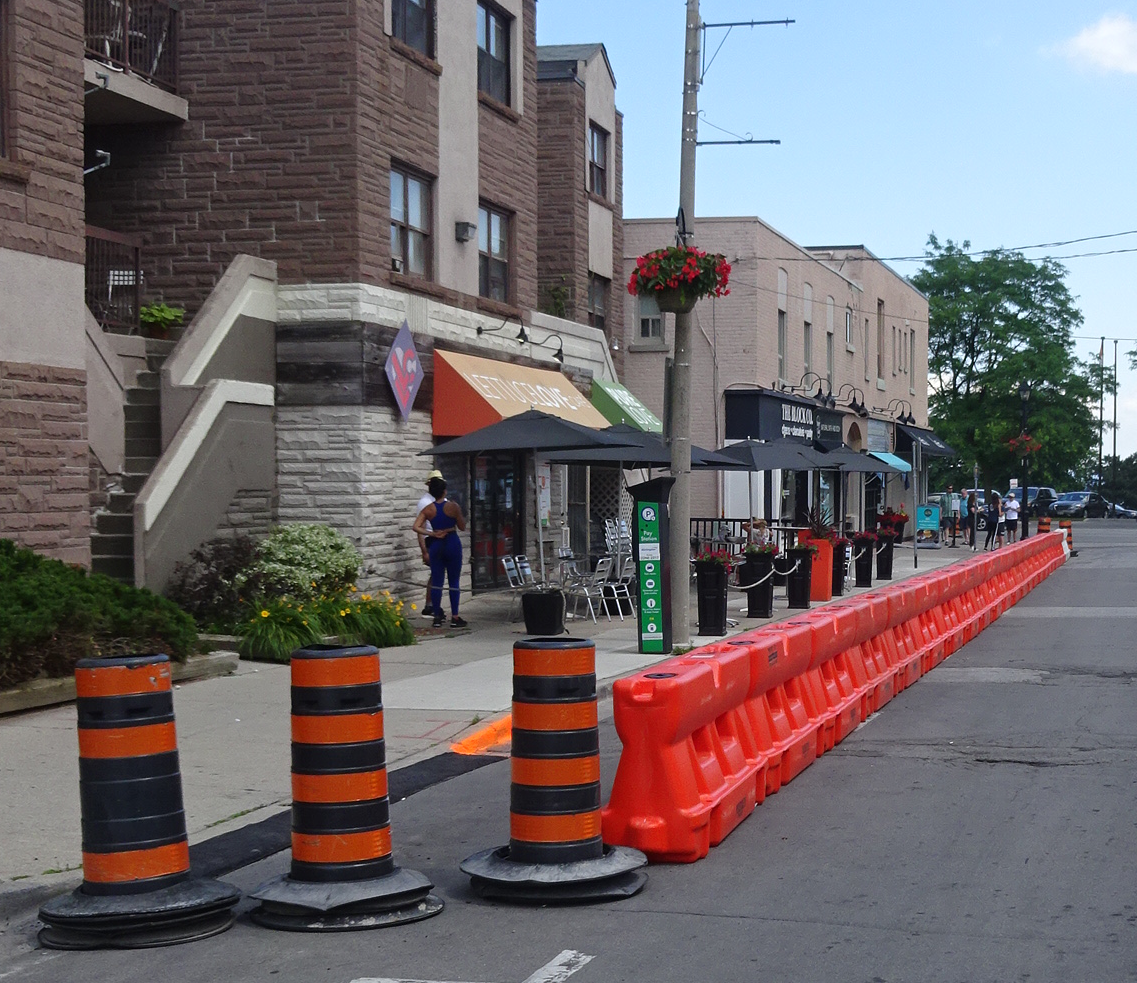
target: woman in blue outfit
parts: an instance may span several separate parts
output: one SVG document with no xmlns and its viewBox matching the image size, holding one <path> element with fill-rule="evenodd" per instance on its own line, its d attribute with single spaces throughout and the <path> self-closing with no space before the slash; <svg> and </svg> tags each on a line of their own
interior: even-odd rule
<svg viewBox="0 0 1137 983">
<path fill-rule="evenodd" d="M 414 522 L 413 529 L 417 535 L 425 537 L 428 547 L 431 576 L 431 596 L 434 613 L 433 627 L 442 627 L 444 622 L 442 603 L 443 580 L 448 577 L 452 628 L 464 628 L 468 623 L 458 616 L 460 596 L 459 580 L 462 567 L 462 547 L 458 532 L 466 530 L 466 521 L 460 507 L 446 498 L 446 482 L 441 478 L 432 478 L 427 486 L 435 501 L 422 509 Z"/>
</svg>

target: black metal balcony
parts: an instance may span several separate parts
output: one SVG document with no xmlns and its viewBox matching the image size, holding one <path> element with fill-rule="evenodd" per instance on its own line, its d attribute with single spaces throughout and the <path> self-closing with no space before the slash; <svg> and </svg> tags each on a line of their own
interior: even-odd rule
<svg viewBox="0 0 1137 983">
<path fill-rule="evenodd" d="M 176 90 L 178 9 L 176 5 L 160 0 L 85 0 L 85 43 L 87 56 L 138 76 L 171 92 Z"/>
<path fill-rule="evenodd" d="M 141 243 L 138 239 L 88 225 L 86 231 L 85 299 L 87 307 L 105 331 L 120 334 L 137 334 L 141 325 L 139 319 L 142 283 L 141 258 Z"/>
</svg>

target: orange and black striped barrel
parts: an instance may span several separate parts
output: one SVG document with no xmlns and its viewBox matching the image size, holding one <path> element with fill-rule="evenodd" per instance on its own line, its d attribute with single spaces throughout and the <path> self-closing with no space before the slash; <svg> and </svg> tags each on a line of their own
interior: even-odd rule
<svg viewBox="0 0 1137 983">
<path fill-rule="evenodd" d="M 1070 549 L 1073 549 L 1072 521 L 1070 520 L 1064 519 L 1059 521 L 1059 528 L 1066 531 L 1066 538 L 1067 544 Z"/>
<path fill-rule="evenodd" d="M 1037 523 L 1038 528 L 1037 530 L 1039 534 L 1048 533 L 1051 531 L 1051 520 L 1049 516 L 1039 516 Z"/>
<path fill-rule="evenodd" d="M 292 786 L 293 790 L 291 879 L 310 882 L 363 881 L 393 872 L 381 692 L 379 651 L 372 647 L 312 646 L 291 655 Z"/>
<path fill-rule="evenodd" d="M 175 728 L 169 658 L 163 654 L 78 661 L 75 671 L 77 702 L 84 893 L 92 895 L 120 895 L 150 892 L 188 879 L 190 867 Z"/>
<path fill-rule="evenodd" d="M 603 855 L 600 816 L 600 774 L 594 643 L 590 640 L 533 638 L 514 644 L 509 860 L 525 863 L 557 864 L 598 858 Z"/>
</svg>

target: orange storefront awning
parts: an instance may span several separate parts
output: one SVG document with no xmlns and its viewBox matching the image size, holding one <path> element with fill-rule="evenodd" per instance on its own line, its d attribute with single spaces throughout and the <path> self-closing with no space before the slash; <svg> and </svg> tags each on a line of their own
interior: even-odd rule
<svg viewBox="0 0 1137 983">
<path fill-rule="evenodd" d="M 609 422 L 561 373 L 435 349 L 434 353 L 433 434 L 437 437 L 461 436 L 530 409 L 535 409 L 586 426 L 599 429 L 609 427 Z"/>
</svg>

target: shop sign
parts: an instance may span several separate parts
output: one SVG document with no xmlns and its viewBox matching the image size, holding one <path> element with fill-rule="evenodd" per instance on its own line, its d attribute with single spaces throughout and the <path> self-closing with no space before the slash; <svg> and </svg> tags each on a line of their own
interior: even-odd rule
<svg viewBox="0 0 1137 983">
<path fill-rule="evenodd" d="M 817 411 L 817 423 L 816 442 L 827 449 L 839 448 L 843 444 L 842 428 L 844 415 L 825 411 Z"/>
<path fill-rule="evenodd" d="M 404 321 L 394 340 L 385 366 L 386 374 L 400 412 L 404 421 L 408 420 L 418 391 L 424 378 L 424 371 L 415 347 L 408 323 Z"/>
<path fill-rule="evenodd" d="M 921 548 L 941 548 L 941 510 L 939 505 L 927 503 L 920 505 L 917 509 L 915 534 L 917 546 Z"/>
<path fill-rule="evenodd" d="M 890 437 L 890 425 L 888 421 L 869 419 L 867 423 L 867 450 L 871 452 L 890 452 L 892 448 Z"/>
</svg>

